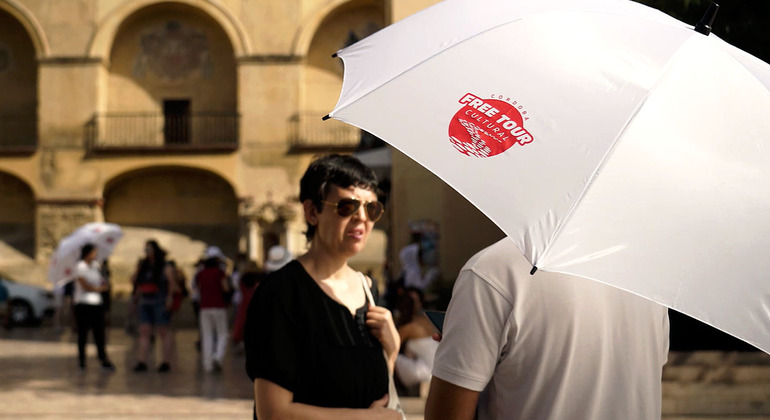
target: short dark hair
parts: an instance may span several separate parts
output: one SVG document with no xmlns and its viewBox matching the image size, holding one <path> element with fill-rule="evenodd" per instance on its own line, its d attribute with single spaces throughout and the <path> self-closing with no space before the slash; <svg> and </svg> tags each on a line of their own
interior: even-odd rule
<svg viewBox="0 0 770 420">
<path fill-rule="evenodd" d="M 381 193 L 378 188 L 378 182 L 377 177 L 373 170 L 352 155 L 328 154 L 315 159 L 309 166 L 300 181 L 300 202 L 310 200 L 319 212 L 323 209 L 322 202 L 328 195 L 333 185 L 342 188 L 353 186 L 372 191 L 379 196 Z M 313 239 L 317 227 L 308 224 L 305 234 L 308 241 Z"/>
<path fill-rule="evenodd" d="M 87 256 L 95 249 L 95 245 L 91 243 L 87 243 L 81 247 L 80 259 L 83 260 Z"/>
</svg>

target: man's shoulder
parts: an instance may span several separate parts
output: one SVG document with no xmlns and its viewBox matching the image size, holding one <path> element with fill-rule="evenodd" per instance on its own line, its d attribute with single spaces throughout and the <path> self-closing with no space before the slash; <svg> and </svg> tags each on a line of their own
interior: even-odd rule
<svg viewBox="0 0 770 420">
<path fill-rule="evenodd" d="M 530 264 L 524 257 L 512 240 L 506 237 L 499 241 L 485 248 L 470 258 L 462 269 L 462 271 L 471 271 L 482 277 L 517 277 L 521 274 L 528 273 L 531 268 Z"/>
</svg>

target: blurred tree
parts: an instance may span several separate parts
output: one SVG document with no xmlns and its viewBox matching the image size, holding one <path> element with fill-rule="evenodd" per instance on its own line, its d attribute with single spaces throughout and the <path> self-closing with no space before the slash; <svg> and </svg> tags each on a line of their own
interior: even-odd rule
<svg viewBox="0 0 770 420">
<path fill-rule="evenodd" d="M 721 6 L 712 27 L 712 33 L 729 43 L 761 59 L 766 62 L 770 62 L 770 32 L 766 28 L 770 27 L 770 0 L 719 0 L 715 2 Z M 695 26 L 706 11 L 711 1 L 707 0 L 635 0 L 641 3 L 662 11 L 684 22 Z"/>
</svg>

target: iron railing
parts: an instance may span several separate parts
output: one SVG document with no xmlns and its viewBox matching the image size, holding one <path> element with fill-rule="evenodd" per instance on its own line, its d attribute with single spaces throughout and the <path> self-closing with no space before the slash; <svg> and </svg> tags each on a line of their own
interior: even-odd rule
<svg viewBox="0 0 770 420">
<path fill-rule="evenodd" d="M 322 150 L 329 149 L 352 150 L 358 146 L 361 140 L 362 130 L 334 119 L 321 120 L 325 114 L 316 112 L 300 112 L 292 116 L 289 120 L 289 143 L 292 150 L 301 151 Z"/>
<path fill-rule="evenodd" d="M 35 116 L 23 115 L 0 115 L 0 153 L 33 152 L 37 147 L 37 119 Z"/>
<path fill-rule="evenodd" d="M 171 150 L 175 151 L 194 150 L 235 150 L 239 142 L 239 117 L 238 113 L 216 112 L 201 112 L 187 115 L 137 112 L 135 113 L 116 113 L 98 114 L 87 124 L 85 135 L 87 148 L 92 151 L 151 150 Z"/>
</svg>

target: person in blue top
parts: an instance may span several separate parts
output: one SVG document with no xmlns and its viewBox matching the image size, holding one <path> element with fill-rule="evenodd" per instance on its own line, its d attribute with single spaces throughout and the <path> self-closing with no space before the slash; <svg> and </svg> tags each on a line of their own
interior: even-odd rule
<svg viewBox="0 0 770 420">
<path fill-rule="evenodd" d="M 139 347 L 137 357 L 137 362 L 133 369 L 134 372 L 144 372 L 148 370 L 147 362 L 151 346 L 151 337 L 155 328 L 160 336 L 162 355 L 162 359 L 157 368 L 158 372 L 170 372 L 170 363 L 172 348 L 172 337 L 169 328 L 174 293 L 176 289 L 174 279 L 175 274 L 166 261 L 166 253 L 155 240 L 148 240 L 145 245 L 145 257 L 138 262 L 137 270 L 132 279 L 134 289 L 138 302 L 137 308 L 139 317 Z"/>
</svg>

